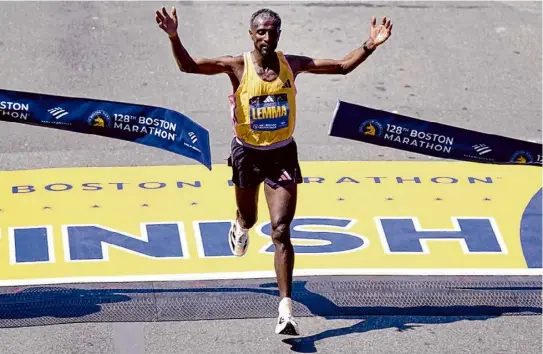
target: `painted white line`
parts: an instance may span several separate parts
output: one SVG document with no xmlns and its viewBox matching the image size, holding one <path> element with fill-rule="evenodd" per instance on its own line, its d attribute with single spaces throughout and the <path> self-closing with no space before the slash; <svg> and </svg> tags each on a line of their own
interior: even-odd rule
<svg viewBox="0 0 543 354">
<path fill-rule="evenodd" d="M 250 271 L 246 272 L 204 273 L 180 274 L 175 274 L 167 275 L 163 274 L 134 276 L 100 276 L 28 279 L 22 279 L 6 280 L 0 281 L 0 286 L 23 286 L 76 283 L 149 282 L 149 281 L 222 280 L 252 279 L 267 278 L 275 279 L 275 271 Z M 415 276 L 420 275 L 445 276 L 543 276 L 543 269 L 539 268 L 535 269 L 448 269 L 422 269 L 418 268 L 408 269 L 394 268 L 388 269 L 384 268 L 376 269 L 361 268 L 357 269 L 318 269 L 294 270 L 294 276 L 344 276 L 348 275 L 357 276 L 374 276 L 378 275 L 387 276 Z"/>
</svg>

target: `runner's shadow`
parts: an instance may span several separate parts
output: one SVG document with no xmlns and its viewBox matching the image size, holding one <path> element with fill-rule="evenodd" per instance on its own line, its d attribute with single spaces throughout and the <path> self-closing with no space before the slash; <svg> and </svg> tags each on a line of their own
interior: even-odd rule
<svg viewBox="0 0 543 354">
<path fill-rule="evenodd" d="M 104 290 L 95 290 L 71 288 L 59 287 L 30 287 L 11 293 L 5 293 L 0 295 L 0 319 L 24 319 L 44 317 L 66 318 L 81 317 L 97 313 L 101 311 L 100 305 L 121 302 L 125 302 L 131 300 L 130 296 L 122 294 L 116 291 Z"/>
<path fill-rule="evenodd" d="M 499 317 L 504 314 L 527 312 L 534 314 L 542 314 L 542 307 L 515 307 L 493 306 L 415 306 L 409 307 L 349 306 L 339 306 L 326 297 L 314 292 L 309 291 L 306 287 L 306 282 L 294 282 L 293 287 L 293 300 L 302 304 L 314 315 L 330 320 L 336 319 L 351 320 L 355 319 L 360 321 L 351 326 L 327 330 L 310 336 L 283 339 L 283 342 L 290 345 L 292 351 L 302 353 L 317 353 L 316 342 L 326 339 L 356 333 L 363 333 L 375 330 L 394 329 L 400 332 L 413 330 L 426 324 L 443 324 L 461 321 L 482 321 Z M 541 292 L 541 286 L 532 288 L 514 289 L 509 290 L 525 290 Z M 268 288 L 277 287 L 276 283 L 261 284 L 261 287 Z M 497 290 L 492 288 L 466 289 L 469 290 Z M 503 288 L 499 290 L 508 290 Z"/>
<path fill-rule="evenodd" d="M 459 316 L 455 317 L 411 316 L 381 316 L 374 315 L 370 316 L 346 316 L 335 318 L 335 319 L 354 320 L 360 321 L 353 325 L 348 327 L 330 329 L 310 336 L 289 338 L 281 340 L 286 344 L 290 345 L 290 349 L 295 352 L 302 353 L 317 353 L 316 343 L 322 340 L 357 333 L 363 333 L 377 330 L 381 330 L 394 328 L 399 332 L 414 330 L 426 324 L 440 324 L 451 323 L 461 321 L 482 321 L 498 317 L 500 316 Z M 335 317 L 325 317 L 330 320 Z"/>
</svg>

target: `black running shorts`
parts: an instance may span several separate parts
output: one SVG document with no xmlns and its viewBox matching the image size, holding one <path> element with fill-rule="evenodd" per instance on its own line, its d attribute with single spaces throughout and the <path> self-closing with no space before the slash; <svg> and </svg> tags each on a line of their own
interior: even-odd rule
<svg viewBox="0 0 543 354">
<path fill-rule="evenodd" d="M 228 159 L 228 166 L 232 167 L 232 182 L 237 186 L 243 188 L 248 188 L 255 187 L 264 182 L 275 189 L 282 186 L 294 183 L 302 183 L 303 181 L 298 159 L 297 145 L 294 140 L 285 146 L 269 150 L 259 150 L 241 145 L 233 138 L 231 145 L 231 153 Z"/>
</svg>

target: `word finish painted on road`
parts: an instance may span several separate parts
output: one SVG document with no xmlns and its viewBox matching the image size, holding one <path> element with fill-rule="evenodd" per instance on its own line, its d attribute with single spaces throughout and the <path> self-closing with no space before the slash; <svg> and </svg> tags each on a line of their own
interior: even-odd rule
<svg viewBox="0 0 543 354">
<path fill-rule="evenodd" d="M 0 265 L 3 271 L 0 277 L 0 285 L 75 282 L 273 277 L 273 247 L 265 197 L 259 200 L 259 222 L 251 232 L 250 250 L 245 257 L 238 258 L 231 255 L 226 236 L 236 211 L 233 190 L 228 183 L 230 171 L 227 166 L 217 165 L 209 175 L 196 166 L 81 168 L 0 172 Z M 291 233 L 297 256 L 296 275 L 354 274 L 541 274 L 541 177 L 536 168 L 458 163 L 426 162 L 305 162 L 301 166 L 309 182 L 300 185 L 300 200 Z M 85 190 L 90 182 L 103 189 Z M 347 176 L 355 181 L 337 183 Z M 446 180 L 454 183 L 435 183 Z M 124 183 L 120 190 L 116 183 Z"/>
</svg>

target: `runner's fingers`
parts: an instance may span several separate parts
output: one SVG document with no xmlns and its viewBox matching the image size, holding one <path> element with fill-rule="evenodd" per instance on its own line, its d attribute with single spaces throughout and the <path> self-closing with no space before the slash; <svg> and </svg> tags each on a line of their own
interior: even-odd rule
<svg viewBox="0 0 543 354">
<path fill-rule="evenodd" d="M 156 13 L 156 17 L 157 21 L 158 24 L 158 21 L 163 22 L 164 22 L 164 16 L 162 16 L 162 15 L 157 9 Z"/>
<path fill-rule="evenodd" d="M 162 12 L 165 18 L 165 19 L 169 20 L 170 18 L 170 17 L 165 7 L 163 6 L 162 8 Z"/>
</svg>

